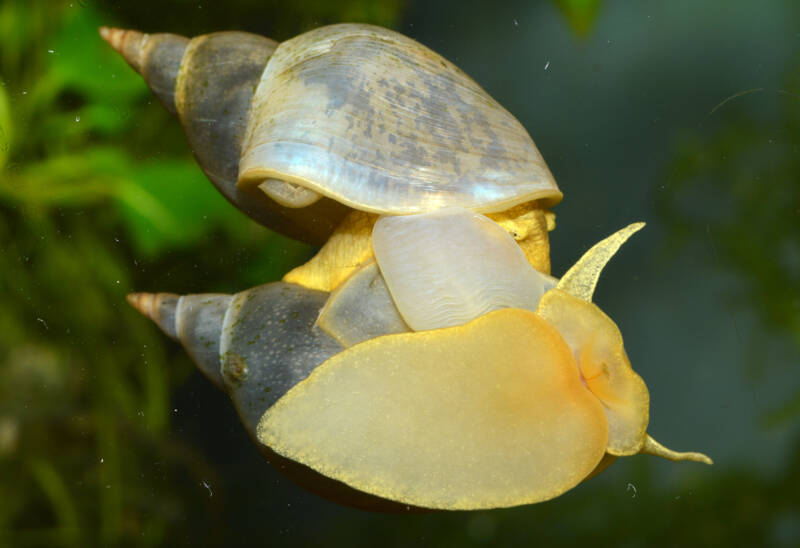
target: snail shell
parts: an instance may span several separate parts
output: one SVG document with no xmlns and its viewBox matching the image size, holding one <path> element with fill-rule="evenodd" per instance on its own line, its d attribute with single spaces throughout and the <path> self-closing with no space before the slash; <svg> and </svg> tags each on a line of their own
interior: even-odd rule
<svg viewBox="0 0 800 548">
<path fill-rule="evenodd" d="M 331 200 L 321 200 L 303 209 L 285 207 L 255 188 L 246 189 L 237 187 L 239 158 L 247 122 L 247 116 L 253 93 L 267 62 L 278 44 L 272 40 L 254 34 L 230 31 L 208 34 L 189 39 L 178 35 L 162 33 L 149 35 L 136 31 L 102 27 L 100 34 L 142 76 L 165 107 L 179 118 L 184 128 L 188 142 L 200 166 L 221 194 L 240 210 L 257 222 L 291 237 L 317 244 L 323 244 L 347 212 L 347 208 Z"/>
<path fill-rule="evenodd" d="M 163 34 L 148 35 L 137 32 L 105 28 L 100 33 L 147 80 L 166 107 L 179 115 L 199 164 L 226 197 L 257 221 L 293 236 L 321 243 L 339 222 L 348 208 L 383 214 L 408 214 L 454 205 L 486 213 L 503 211 L 519 204 L 539 200 L 547 207 L 561 200 L 561 193 L 537 148 L 521 124 L 457 67 L 417 42 L 392 31 L 368 25 L 343 24 L 316 29 L 281 44 L 248 33 L 222 32 L 189 39 Z"/>
<path fill-rule="evenodd" d="M 324 332 L 314 328 L 314 324 L 328 297 L 326 293 L 307 289 L 297 285 L 278 282 L 255 287 L 234 295 L 218 294 L 200 294 L 188 295 L 133 293 L 127 298 L 133 306 L 152 319 L 167 334 L 181 342 L 200 369 L 212 382 L 229 393 L 247 429 L 253 433 L 263 411 L 326 359 L 342 350 L 342 346 Z"/>
<path fill-rule="evenodd" d="M 246 428 L 255 440 L 258 421 L 265 411 L 327 358 L 341 351 L 342 347 L 324 332 L 313 327 L 328 294 L 292 284 L 277 282 L 252 288 L 234 295 L 212 294 L 177 295 L 168 293 L 133 293 L 128 296 L 129 303 L 156 323 L 166 334 L 179 341 L 204 375 L 229 395 Z M 274 453 L 268 446 L 257 443 L 263 454 L 279 471 L 303 487 L 342 504 L 369 510 L 386 511 L 407 511 L 413 508 L 361 492 L 324 476 L 301 464 Z"/>
</svg>

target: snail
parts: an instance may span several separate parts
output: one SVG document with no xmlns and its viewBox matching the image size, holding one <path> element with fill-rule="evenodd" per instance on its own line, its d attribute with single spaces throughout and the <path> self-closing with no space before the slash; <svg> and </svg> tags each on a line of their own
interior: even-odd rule
<svg viewBox="0 0 800 548">
<path fill-rule="evenodd" d="M 489 215 L 515 236 L 534 266 L 545 273 L 550 269 L 547 233 L 555 224 L 547 209 L 563 196 L 534 143 L 520 123 L 472 80 L 446 59 L 399 33 L 368 25 L 340 24 L 313 30 L 280 44 L 259 36 L 240 32 L 218 32 L 189 39 L 171 34 L 150 34 L 103 27 L 101 36 L 141 74 L 167 109 L 178 115 L 199 165 L 225 197 L 254 220 L 294 238 L 325 245 L 314 261 L 289 273 L 284 280 L 324 291 L 332 290 L 371 254 L 370 233 L 377 216 L 414 213 L 445 206 L 465 207 Z"/>
<path fill-rule="evenodd" d="M 278 281 L 231 295 L 131 294 L 128 301 L 183 345 L 202 371 L 230 395 L 246 427 L 271 460 L 302 484 L 338 501 L 368 508 L 483 509 L 534 503 L 556 497 L 607 466 L 615 457 L 647 452 L 674 460 L 711 461 L 705 455 L 667 450 L 647 434 L 649 395 L 642 379 L 631 369 L 618 327 L 590 300 L 601 269 L 639 225 L 632 225 L 596 245 L 559 280 L 550 276 L 548 232 L 555 224 L 548 209 L 563 197 L 537 148 L 520 123 L 454 65 L 411 39 L 380 27 L 346 24 L 319 28 L 280 44 L 246 33 L 217 33 L 193 38 L 103 28 L 100 33 L 147 81 L 158 98 L 180 118 L 198 162 L 215 185 L 236 206 L 263 225 L 323 246 L 316 256 Z"/>
<path fill-rule="evenodd" d="M 633 224 L 596 245 L 559 280 L 536 272 L 528 263 L 513 259 L 522 255 L 516 243 L 495 223 L 473 212 L 451 208 L 408 217 L 384 217 L 374 229 L 376 241 L 386 229 L 405 241 L 388 250 L 376 245 L 376 261 L 368 261 L 331 294 L 284 282 L 268 284 L 234 295 L 131 294 L 131 303 L 182 344 L 209 378 L 229 393 L 245 425 L 271 457 L 296 463 L 362 493 L 419 508 L 448 509 L 483 509 L 539 502 L 560 495 L 617 457 L 644 452 L 675 460 L 712 461 L 700 453 L 678 453 L 665 448 L 646 433 L 650 398 L 643 380 L 631 369 L 618 327 L 590 300 L 601 270 L 619 246 L 643 224 Z M 420 243 L 414 230 L 428 231 L 443 220 L 460 235 L 466 233 L 484 261 L 469 256 L 433 265 L 420 279 L 419 269 L 395 269 L 396 255 L 408 254 L 406 243 Z M 446 283 L 432 296 L 408 291 L 434 274 L 452 279 L 468 265 L 479 272 L 448 295 Z M 382 508 L 373 497 L 355 498 L 344 488 L 328 497 L 350 497 L 349 504 Z M 497 275 L 498 263 L 506 270 L 504 283 L 488 290 L 480 275 Z M 458 246 L 457 236 L 425 241 L 422 246 Z M 508 287 L 516 287 L 524 308 L 508 305 Z M 478 295 L 467 304 L 453 294 Z M 410 230 L 393 230 L 395 221 L 405 222 Z M 469 224 L 477 224 L 478 232 L 470 234 Z M 435 249 L 421 251 L 438 257 Z"/>
</svg>

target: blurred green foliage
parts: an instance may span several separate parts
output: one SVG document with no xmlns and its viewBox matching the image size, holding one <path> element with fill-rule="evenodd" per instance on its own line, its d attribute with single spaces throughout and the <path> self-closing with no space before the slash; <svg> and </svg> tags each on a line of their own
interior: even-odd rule
<svg viewBox="0 0 800 548">
<path fill-rule="evenodd" d="M 624 481 L 609 470 L 616 483 L 612 490 L 600 477 L 554 501 L 536 506 L 488 512 L 393 516 L 368 515 L 322 503 L 310 495 L 298 506 L 318 513 L 299 517 L 283 538 L 281 518 L 264 512 L 290 502 L 265 503 L 283 488 L 260 481 L 249 471 L 267 468 L 254 449 L 225 471 L 175 433 L 177 388 L 191 382 L 193 367 L 180 349 L 125 304 L 124 295 L 133 290 L 162 290 L 179 292 L 234 291 L 276 279 L 314 250 L 260 228 L 239 214 L 216 193 L 191 158 L 181 130 L 132 70 L 97 37 L 100 24 L 191 34 L 226 29 L 249 30 L 281 40 L 318 25 L 357 20 L 396 28 L 405 7 L 402 0 L 279 1 L 258 0 L 206 3 L 182 0 L 155 14 L 160 2 L 113 3 L 6 0 L 0 4 L 0 546 L 133 546 L 247 544 L 255 538 L 296 545 L 349 544 L 404 546 L 423 543 L 457 547 L 467 544 L 720 545 L 790 545 L 799 535 L 796 491 L 800 458 L 798 446 L 787 455 L 787 475 L 764 479 L 747 470 L 726 468 L 721 473 L 687 472 L 681 482 L 661 491 L 651 480 L 659 464 L 645 457 L 633 457 Z M 713 244 L 714 260 L 746 281 L 740 303 L 758 310 L 765 325 L 800 342 L 800 240 L 799 133 L 800 71 L 793 67 L 782 90 L 755 91 L 717 106 L 704 123 L 715 129 L 707 139 L 692 131 L 680 144 L 659 206 L 677 246 L 702 237 Z M 586 36 L 597 22 L 600 0 L 556 0 L 546 4 L 557 8 L 575 36 Z M 753 118 L 737 104 L 778 93 L 781 109 L 770 117 Z M 795 420 L 800 409 L 800 386 L 796 399 L 776 405 L 767 422 Z M 224 420 L 242 441 L 245 437 L 232 412 Z M 796 363 L 779 363 L 768 367 L 796 368 Z M 229 441 L 212 439 L 209 447 Z"/>
<path fill-rule="evenodd" d="M 8 154 L 13 137 L 11 125 L 11 118 L 7 94 L 4 88 L 0 86 L 0 169 L 2 169 L 5 165 Z"/>
<path fill-rule="evenodd" d="M 673 247 L 704 239 L 712 250 L 711 260 L 720 267 L 738 274 L 744 283 L 742 292 L 732 297 L 737 307 L 755 311 L 768 331 L 785 336 L 800 351 L 800 158 L 800 60 L 787 71 L 784 85 L 779 89 L 751 89 L 732 95 L 710 110 L 705 123 L 712 127 L 707 136 L 687 135 L 677 144 L 676 158 L 667 176 L 669 191 L 660 194 L 659 210 L 668 223 Z M 797 363 L 771 363 L 763 359 L 764 347 L 772 342 L 757 336 L 749 338 L 751 374 L 757 378 L 774 374 L 771 368 L 798 370 Z M 773 403 L 764 420 L 767 425 L 784 424 L 800 416 L 800 381 L 794 396 L 787 401 Z M 752 108 L 767 105 L 778 105 L 773 111 L 755 117 Z M 724 113 L 723 123 L 716 121 Z"/>
<path fill-rule="evenodd" d="M 280 41 L 290 38 L 299 33 L 319 26 L 344 22 L 361 22 L 375 24 L 391 28 L 397 26 L 405 4 L 404 0 L 339 0 L 335 2 L 324 0 L 300 0 L 289 2 L 282 0 L 236 0 L 232 2 L 217 2 L 199 3 L 195 0 L 173 0 L 165 9 L 155 2 L 118 3 L 102 6 L 111 15 L 116 13 L 124 17 L 128 26 L 150 32 L 173 32 L 186 35 L 193 35 L 220 30 L 240 30 L 259 33 Z"/>
<path fill-rule="evenodd" d="M 587 37 L 591 32 L 596 22 L 601 6 L 601 0 L 554 0 L 555 4 L 564 17 L 570 28 L 575 35 L 582 38 Z"/>
<path fill-rule="evenodd" d="M 86 0 L 57 3 L 8 0 L 0 4 L 0 342 L 0 546 L 70 546 L 163 545 L 182 533 L 171 532 L 168 524 L 194 517 L 211 524 L 218 518 L 217 500 L 183 496 L 188 481 L 194 488 L 202 479 L 216 477 L 205 459 L 170 438 L 170 387 L 184 380 L 193 368 L 186 357 L 124 302 L 130 290 L 234 291 L 276 279 L 310 255 L 311 249 L 254 225 L 219 196 L 191 158 L 178 123 L 156 102 L 142 80 L 97 36 L 97 26 L 117 22 Z M 399 2 L 346 1 L 337 6 L 322 2 L 268 9 L 260 2 L 238 2 L 237 7 L 278 16 L 271 26 L 282 36 L 294 34 L 316 21 L 344 16 L 391 25 L 399 12 Z M 149 13 L 155 3 L 142 3 Z"/>
</svg>

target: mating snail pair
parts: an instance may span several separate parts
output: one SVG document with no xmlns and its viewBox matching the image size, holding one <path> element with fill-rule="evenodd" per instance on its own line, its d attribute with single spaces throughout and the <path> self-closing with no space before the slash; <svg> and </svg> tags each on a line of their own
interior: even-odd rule
<svg viewBox="0 0 800 548">
<path fill-rule="evenodd" d="M 711 462 L 704 454 L 669 451 L 647 435 L 650 396 L 642 379 L 631 369 L 618 327 L 590 300 L 602 267 L 640 224 L 631 225 L 597 244 L 560 279 L 551 278 L 547 231 L 554 227 L 548 208 L 563 197 L 545 163 L 522 125 L 453 64 L 413 40 L 379 27 L 347 24 L 320 28 L 280 44 L 242 32 L 223 32 L 193 38 L 104 28 L 100 33 L 142 75 L 165 106 L 180 118 L 199 164 L 227 199 L 256 221 L 291 236 L 324 245 L 316 256 L 278 281 L 231 295 L 132 294 L 128 300 L 184 346 L 207 376 L 230 395 L 244 423 L 271 461 L 305 486 L 341 502 L 371 508 L 480 509 L 534 503 L 558 496 L 621 456 L 645 452 L 672 459 Z"/>
</svg>

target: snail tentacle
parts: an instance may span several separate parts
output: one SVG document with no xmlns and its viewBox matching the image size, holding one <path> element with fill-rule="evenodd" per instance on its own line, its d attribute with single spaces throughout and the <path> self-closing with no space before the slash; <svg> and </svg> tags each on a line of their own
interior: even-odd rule
<svg viewBox="0 0 800 548">
<path fill-rule="evenodd" d="M 645 442 L 640 452 L 660 457 L 674 462 L 685 461 L 690 461 L 713 465 L 713 460 L 705 454 L 698 452 L 677 452 L 669 449 L 658 442 L 649 435 L 647 435 Z"/>
</svg>

